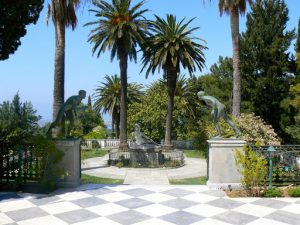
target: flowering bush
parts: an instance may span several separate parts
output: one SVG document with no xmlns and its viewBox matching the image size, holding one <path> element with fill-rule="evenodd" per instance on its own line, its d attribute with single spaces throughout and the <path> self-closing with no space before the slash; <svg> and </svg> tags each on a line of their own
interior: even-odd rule
<svg viewBox="0 0 300 225">
<path fill-rule="evenodd" d="M 233 121 L 240 130 L 242 134 L 240 138 L 244 139 L 248 144 L 271 145 L 280 145 L 280 141 L 278 136 L 275 132 L 271 125 L 266 124 L 260 116 L 255 116 L 253 112 L 249 114 L 241 114 L 239 117 L 233 118 Z M 224 138 L 229 137 L 236 135 L 230 126 L 229 126 L 222 120 L 220 123 L 221 130 Z M 217 135 L 216 131 L 213 124 L 210 124 L 207 128 L 208 137 L 212 137 Z"/>
</svg>

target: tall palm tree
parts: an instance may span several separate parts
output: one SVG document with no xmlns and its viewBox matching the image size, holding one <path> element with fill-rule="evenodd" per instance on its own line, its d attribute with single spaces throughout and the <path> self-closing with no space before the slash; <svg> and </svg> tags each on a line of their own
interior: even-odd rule
<svg viewBox="0 0 300 225">
<path fill-rule="evenodd" d="M 116 137 L 118 138 L 120 134 L 120 106 L 121 98 L 120 100 L 121 94 L 121 80 L 119 76 L 115 75 L 110 76 L 106 75 L 104 79 L 105 81 L 100 83 L 102 84 L 95 89 L 94 97 L 95 101 L 94 106 L 95 110 L 99 113 L 109 113 L 112 118 L 112 132 L 115 133 L 116 131 Z M 140 101 L 143 94 L 142 90 L 142 85 L 135 83 L 129 83 L 128 86 L 127 98 L 129 104 Z"/>
<path fill-rule="evenodd" d="M 204 66 L 205 57 L 204 56 L 203 51 L 206 47 L 193 41 L 196 40 L 204 41 L 199 38 L 191 37 L 192 32 L 199 28 L 188 28 L 189 24 L 194 20 L 192 19 L 185 23 L 184 19 L 179 22 L 176 21 L 176 17 L 173 15 L 168 15 L 166 20 L 156 16 L 156 21 L 152 21 L 150 24 L 150 29 L 153 34 L 148 38 L 143 50 L 145 51 L 142 60 L 143 67 L 142 72 L 147 66 L 146 73 L 147 78 L 150 72 L 154 73 L 156 69 L 160 70 L 162 68 L 167 81 L 168 98 L 165 139 L 164 149 L 168 150 L 172 150 L 173 148 L 171 141 L 172 123 L 172 119 L 174 104 L 174 97 L 177 79 L 181 66 L 189 71 L 191 76 L 198 66 L 201 71 Z"/>
<path fill-rule="evenodd" d="M 232 116 L 240 116 L 241 100 L 241 80 L 240 69 L 239 64 L 240 66 L 239 49 L 239 14 L 243 15 L 246 10 L 246 3 L 252 4 L 252 0 L 219 0 L 219 11 L 222 17 L 223 12 L 224 12 L 230 15 L 230 23 L 232 40 L 233 52 L 233 85 Z"/>
<path fill-rule="evenodd" d="M 48 25 L 48 20 L 51 14 L 55 29 L 55 53 L 54 76 L 53 104 L 53 110 L 52 117 L 54 121 L 61 106 L 64 102 L 64 95 L 65 61 L 65 29 L 70 26 L 74 30 L 77 24 L 77 19 L 75 11 L 79 7 L 81 0 L 52 0 L 51 7 L 49 3 L 48 6 L 47 18 L 46 22 Z M 62 129 L 57 128 L 55 131 L 55 136 L 58 136 L 62 134 Z"/>
<path fill-rule="evenodd" d="M 149 10 L 140 10 L 145 1 L 142 1 L 130 8 L 131 0 L 112 0 L 112 5 L 105 1 L 94 2 L 94 5 L 99 9 L 90 11 L 94 12 L 98 20 L 93 22 L 88 23 L 85 25 L 95 25 L 96 27 L 90 32 L 89 42 L 95 44 L 92 50 L 94 54 L 97 50 L 98 52 L 97 57 L 108 48 L 111 52 L 111 60 L 113 60 L 116 55 L 119 62 L 121 82 L 120 132 L 120 143 L 119 150 L 128 150 L 127 137 L 127 64 L 128 59 L 136 61 L 136 50 L 137 44 L 142 44 L 144 40 L 144 37 L 147 31 L 147 23 L 143 15 L 143 14 Z"/>
</svg>

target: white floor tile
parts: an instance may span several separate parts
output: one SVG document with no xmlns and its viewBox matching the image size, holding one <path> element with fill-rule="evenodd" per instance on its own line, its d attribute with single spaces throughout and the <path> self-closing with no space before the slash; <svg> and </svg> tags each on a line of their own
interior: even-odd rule
<svg viewBox="0 0 300 225">
<path fill-rule="evenodd" d="M 32 219 L 21 221 L 18 222 L 18 225 L 68 225 L 67 223 L 51 215 L 48 216 L 40 217 Z"/>
<path fill-rule="evenodd" d="M 121 224 L 116 222 L 108 219 L 104 217 L 100 217 L 100 218 L 93 219 L 77 223 L 71 224 L 74 225 L 123 225 Z"/>
<path fill-rule="evenodd" d="M 211 217 L 224 212 L 228 210 L 221 208 L 213 206 L 212 206 L 205 204 L 200 204 L 198 205 L 187 208 L 182 211 L 184 211 L 199 215 L 205 217 Z"/>
<path fill-rule="evenodd" d="M 129 209 L 119 205 L 112 203 L 106 203 L 108 204 L 104 204 L 91 207 L 86 208 L 86 210 L 88 210 L 97 214 L 101 216 L 106 216 L 111 215 L 117 213 L 123 212 L 129 210 Z"/>
<path fill-rule="evenodd" d="M 174 223 L 168 222 L 157 218 L 153 218 L 153 219 L 148 220 L 133 224 L 131 225 L 175 225 Z"/>
<path fill-rule="evenodd" d="M 288 225 L 287 223 L 283 223 L 278 221 L 262 218 L 261 218 L 259 219 L 258 219 L 247 224 L 248 225 Z"/>
<path fill-rule="evenodd" d="M 67 201 L 77 200 L 80 199 L 85 198 L 93 196 L 91 195 L 81 191 L 75 191 L 77 192 L 73 192 L 65 193 L 57 196 Z"/>
<path fill-rule="evenodd" d="M 158 203 L 165 201 L 171 200 L 176 198 L 173 196 L 168 195 L 160 193 L 155 193 L 153 194 L 149 194 L 144 196 L 138 197 L 140 198 L 151 202 Z"/>
<path fill-rule="evenodd" d="M 0 224 L 3 225 L 11 223 L 15 222 L 3 213 L 0 213 Z"/>
<path fill-rule="evenodd" d="M 288 205 L 280 209 L 282 210 L 297 214 L 299 214 L 300 216 L 300 204 L 292 204 Z"/>
<path fill-rule="evenodd" d="M 5 212 L 13 211 L 28 208 L 35 207 L 35 205 L 30 202 L 26 200 L 20 199 L 22 200 L 18 200 L 5 202 L 0 203 L 0 211 Z"/>
<path fill-rule="evenodd" d="M 258 205 L 250 204 L 245 204 L 243 205 L 238 207 L 232 210 L 233 211 L 234 211 L 250 215 L 258 217 L 263 217 L 276 211 L 276 209 L 268 207 Z"/>
<path fill-rule="evenodd" d="M 115 193 L 103 194 L 97 196 L 97 197 L 109 202 L 113 202 L 129 199 L 134 197 L 123 193 L 117 192 L 113 192 Z"/>
<path fill-rule="evenodd" d="M 193 194 L 182 197 L 184 199 L 200 203 L 207 203 L 207 202 L 215 200 L 219 198 L 220 197 L 217 197 L 205 194 L 199 193 L 195 193 L 197 194 Z"/>
<path fill-rule="evenodd" d="M 189 224 L 192 225 L 233 225 L 231 224 L 217 220 L 215 220 L 210 218 L 206 218 L 206 219 L 199 221 L 195 223 Z M 267 225 L 266 223 L 265 225 Z"/>
<path fill-rule="evenodd" d="M 153 217 L 157 217 L 162 216 L 166 214 L 172 213 L 179 210 L 169 207 L 158 204 L 153 204 L 148 206 L 142 207 L 141 207 L 134 210 L 142 213 Z"/>
<path fill-rule="evenodd" d="M 44 210 L 50 214 L 56 214 L 71 211 L 73 211 L 78 209 L 82 209 L 79 206 L 69 202 L 59 202 L 57 203 L 49 204 L 41 206 L 39 207 Z"/>
</svg>

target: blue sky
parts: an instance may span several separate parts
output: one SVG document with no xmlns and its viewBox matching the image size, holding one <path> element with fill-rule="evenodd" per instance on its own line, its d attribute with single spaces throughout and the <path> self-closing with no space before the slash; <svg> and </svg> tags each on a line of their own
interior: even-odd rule
<svg viewBox="0 0 300 225">
<path fill-rule="evenodd" d="M 46 6 L 41 13 L 38 23 L 27 27 L 27 35 L 21 39 L 22 44 L 15 53 L 7 61 L 0 61 L 0 103 L 6 100 L 11 100 L 18 91 L 22 101 L 31 101 L 38 114 L 42 116 L 43 120 L 50 121 L 52 113 L 54 62 L 55 35 L 52 21 L 46 26 L 45 22 L 46 14 Z M 176 15 L 178 19 L 197 17 L 191 24 L 191 26 L 201 28 L 193 34 L 207 41 L 206 45 L 209 49 L 205 51 L 206 63 L 206 67 L 202 72 L 198 71 L 194 74 L 198 76 L 207 72 L 212 64 L 217 62 L 219 56 L 232 56 L 232 50 L 229 18 L 225 13 L 221 18 L 218 11 L 217 0 L 207 1 L 204 5 L 202 0 L 147 0 L 144 7 L 150 10 L 146 15 L 147 18 L 152 19 L 154 14 L 164 17 L 167 13 Z M 103 79 L 106 74 L 112 74 L 119 73 L 119 68 L 117 60 L 110 62 L 110 51 L 103 54 L 98 58 L 92 55 L 92 45 L 87 42 L 88 36 L 92 27 L 82 27 L 85 23 L 96 20 L 93 13 L 88 12 L 88 8 L 93 8 L 93 6 L 88 4 L 77 11 L 78 21 L 78 25 L 74 32 L 69 29 L 66 34 L 66 53 L 65 76 L 65 96 L 66 98 L 77 93 L 80 89 L 86 90 L 88 95 L 92 95 L 96 87 Z M 139 59 L 136 65 L 134 62 L 129 62 L 128 67 L 129 82 L 138 82 L 146 85 L 157 79 L 161 78 L 162 74 L 151 75 L 146 81 L 144 73 L 140 74 L 140 63 Z M 288 22 L 287 29 L 297 28 L 298 20 L 300 13 L 300 0 L 286 0 L 289 10 L 290 21 Z M 245 16 L 240 17 L 240 31 L 245 31 Z M 132 0 L 133 4 L 138 0 Z M 107 116 L 104 120 L 108 120 Z"/>
</svg>

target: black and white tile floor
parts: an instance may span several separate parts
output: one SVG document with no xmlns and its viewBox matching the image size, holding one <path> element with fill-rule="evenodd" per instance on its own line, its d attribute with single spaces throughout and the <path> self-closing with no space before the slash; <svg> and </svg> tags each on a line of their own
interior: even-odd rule
<svg viewBox="0 0 300 225">
<path fill-rule="evenodd" d="M 300 198 L 229 198 L 220 190 L 211 190 L 204 186 L 174 186 L 116 185 L 85 185 L 75 189 L 60 189 L 55 192 L 48 195 L 43 195 L 12 193 L 0 193 L 0 225 L 65 225 L 69 224 L 76 225 L 173 225 L 241 225 L 245 224 L 252 225 L 285 225 L 289 224 L 296 225 L 300 225 Z"/>
</svg>

